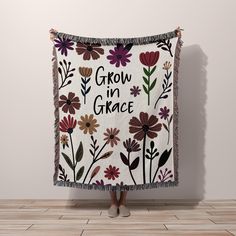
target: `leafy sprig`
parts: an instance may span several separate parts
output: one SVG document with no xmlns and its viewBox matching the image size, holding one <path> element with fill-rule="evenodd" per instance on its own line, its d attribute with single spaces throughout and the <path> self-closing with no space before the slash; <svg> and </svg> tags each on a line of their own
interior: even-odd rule
<svg viewBox="0 0 236 236">
<path fill-rule="evenodd" d="M 165 78 L 163 80 L 162 88 L 163 90 L 159 97 L 158 98 L 154 106 L 155 109 L 158 102 L 160 99 L 164 99 L 168 98 L 168 94 L 171 90 L 172 82 L 170 82 L 170 78 L 172 74 L 172 72 L 169 73 L 167 69 L 166 75 L 165 73 Z"/>
<path fill-rule="evenodd" d="M 74 74 L 71 72 L 75 71 L 75 68 L 70 69 L 71 63 L 72 62 L 68 62 L 68 64 L 64 58 L 62 63 L 62 61 L 59 61 L 59 63 L 61 67 L 58 67 L 58 71 L 60 75 L 61 79 L 61 84 L 59 88 L 60 89 L 70 84 L 71 84 L 72 81 L 70 80 L 69 79 L 65 85 L 65 83 L 68 78 L 73 77 Z"/>
<path fill-rule="evenodd" d="M 168 51 L 170 54 L 172 58 L 173 56 L 173 55 L 171 51 L 172 43 L 171 44 L 170 39 L 160 39 L 162 40 L 158 40 L 156 45 L 158 46 L 156 47 L 163 49 L 161 50 Z"/>
</svg>

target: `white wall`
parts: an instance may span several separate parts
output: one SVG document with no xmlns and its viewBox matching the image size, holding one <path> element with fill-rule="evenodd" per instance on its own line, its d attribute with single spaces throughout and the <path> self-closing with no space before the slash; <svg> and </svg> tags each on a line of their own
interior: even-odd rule
<svg viewBox="0 0 236 236">
<path fill-rule="evenodd" d="M 145 0 L 114 1 L 116 0 L 84 1 L 78 0 L 64 1 L 60 0 L 40 1 L 20 0 L 22 1 L 0 0 L 0 104 L 1 108 L 0 133 L 0 198 L 98 198 L 108 198 L 108 192 L 94 191 L 59 187 L 53 186 L 52 179 L 54 168 L 54 133 L 53 129 L 54 117 L 51 70 L 51 57 L 52 43 L 49 39 L 49 29 L 54 28 L 63 32 L 85 36 L 110 37 L 129 37 L 144 36 L 162 33 L 173 30 L 179 25 L 184 28 L 183 37 L 184 44 L 182 48 L 179 81 L 179 170 L 180 186 L 173 188 L 161 188 L 144 191 L 129 192 L 129 198 L 178 198 L 211 199 L 223 198 L 227 199 L 236 197 L 236 166 L 235 135 L 236 131 L 235 118 L 236 114 L 235 99 L 236 79 L 235 75 L 236 35 L 236 0 L 217 1 L 203 0 L 194 1 L 184 0 L 173 1 Z"/>
</svg>

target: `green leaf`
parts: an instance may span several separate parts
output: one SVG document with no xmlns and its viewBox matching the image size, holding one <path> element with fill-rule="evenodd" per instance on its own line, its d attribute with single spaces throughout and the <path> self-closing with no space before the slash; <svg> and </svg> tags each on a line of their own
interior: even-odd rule
<svg viewBox="0 0 236 236">
<path fill-rule="evenodd" d="M 84 166 L 82 166 L 78 171 L 76 175 L 76 180 L 78 180 L 82 177 L 84 170 Z"/>
<path fill-rule="evenodd" d="M 139 163 L 139 157 L 137 157 L 132 163 L 130 166 L 131 171 L 132 170 L 136 169 Z"/>
<path fill-rule="evenodd" d="M 167 161 L 171 153 L 172 149 L 172 147 L 168 152 L 167 149 L 164 151 L 160 157 L 158 165 L 158 168 L 162 167 Z"/>
<path fill-rule="evenodd" d="M 151 91 L 154 87 L 156 83 L 156 79 L 157 80 L 156 78 L 152 83 L 150 87 L 149 86 L 149 91 Z"/>
<path fill-rule="evenodd" d="M 149 71 L 145 68 L 143 68 L 144 73 L 149 77 L 150 75 Z"/>
<path fill-rule="evenodd" d="M 148 85 L 149 84 L 148 80 L 144 75 L 143 78 L 144 82 Z"/>
<path fill-rule="evenodd" d="M 146 87 L 143 85 L 143 88 L 146 94 L 148 94 L 149 93 Z"/>
<path fill-rule="evenodd" d="M 76 152 L 76 162 L 82 161 L 81 160 L 83 156 L 83 146 L 81 141 L 80 144 Z"/>
<path fill-rule="evenodd" d="M 154 66 L 150 72 L 150 74 L 151 76 L 154 72 L 156 68 L 156 66 Z"/>
<path fill-rule="evenodd" d="M 68 156 L 64 153 L 62 151 L 62 154 L 65 160 L 71 169 L 74 170 L 74 169 L 71 159 L 68 157 L 70 156 Z"/>
</svg>

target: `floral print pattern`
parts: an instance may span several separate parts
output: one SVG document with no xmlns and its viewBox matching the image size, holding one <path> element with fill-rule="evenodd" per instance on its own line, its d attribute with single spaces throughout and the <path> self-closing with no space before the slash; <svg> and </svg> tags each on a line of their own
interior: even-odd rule
<svg viewBox="0 0 236 236">
<path fill-rule="evenodd" d="M 119 137 L 117 137 L 117 133 L 118 134 L 120 130 L 116 128 L 113 129 L 113 128 L 108 129 L 107 127 L 105 134 L 104 132 L 105 138 L 103 139 L 107 141 L 107 144 L 110 144 L 112 148 L 115 144 L 116 146 L 119 140 L 120 141 Z"/>
<path fill-rule="evenodd" d="M 90 133 L 88 134 L 93 134 L 93 132 L 97 132 L 97 129 L 96 128 L 100 125 L 98 124 L 97 123 L 97 119 L 95 119 L 93 114 L 87 115 L 86 113 L 85 116 L 81 116 L 80 119 L 82 119 L 78 121 L 79 127 L 79 128 L 84 131 L 82 132 L 85 134 Z"/>
<path fill-rule="evenodd" d="M 134 95 L 135 98 L 137 95 L 140 95 L 141 88 L 140 90 L 139 86 L 132 86 L 134 87 L 130 88 L 131 93 L 129 94 Z"/>
<path fill-rule="evenodd" d="M 83 60 L 88 60 L 93 59 L 91 60 L 96 60 L 100 58 L 101 57 L 99 56 L 104 54 L 104 50 L 105 49 L 101 48 L 101 44 L 95 44 L 85 43 L 77 42 L 76 46 L 76 51 L 78 55 L 83 55 Z"/>
<path fill-rule="evenodd" d="M 114 167 L 116 166 L 109 165 L 108 169 L 107 167 L 106 170 L 103 172 L 105 173 L 104 177 L 110 179 L 115 180 L 115 178 L 118 178 L 120 173 L 119 170 L 119 168 Z"/>
<path fill-rule="evenodd" d="M 79 110 L 81 105 L 80 102 L 79 97 L 75 96 L 75 93 L 71 92 L 70 93 L 69 91 L 68 96 L 62 95 L 60 97 L 61 100 L 59 102 L 59 107 L 62 107 L 62 111 L 66 113 L 69 112 L 71 114 L 75 114 L 75 111 L 76 109 Z"/>
<path fill-rule="evenodd" d="M 130 61 L 130 59 L 129 58 L 133 55 L 130 53 L 129 52 L 132 47 L 132 44 L 129 44 L 125 46 L 122 44 L 117 44 L 117 46 L 112 49 L 109 50 L 110 54 L 110 55 L 107 56 L 107 59 L 110 60 L 110 63 L 115 65 L 117 67 L 123 66 L 124 68 Z"/>
<path fill-rule="evenodd" d="M 173 163 L 174 157 L 175 118 L 174 114 L 174 78 L 173 74 L 176 67 L 175 62 L 175 48 L 177 44 L 174 39 L 160 40 L 156 43 L 138 46 L 133 43 L 125 43 L 129 40 L 122 40 L 114 44 L 108 40 L 105 44 L 92 40 L 76 41 L 72 38 L 58 36 L 54 41 L 54 50 L 57 56 L 53 73 L 54 73 L 55 106 L 57 106 L 55 114 L 59 113 L 57 121 L 57 144 L 60 148 L 59 153 L 58 175 L 57 184 L 69 186 L 86 186 L 86 188 L 109 189 L 113 187 L 120 189 L 132 188 L 133 185 L 150 186 L 166 186 L 175 181 L 176 175 Z"/>
<path fill-rule="evenodd" d="M 75 43 L 71 41 L 71 40 L 58 37 L 59 38 L 54 40 L 55 42 L 55 47 L 59 49 L 57 50 L 61 52 L 61 55 L 63 55 L 67 56 L 68 54 L 68 50 L 74 50 L 73 46 L 74 44 Z"/>
</svg>

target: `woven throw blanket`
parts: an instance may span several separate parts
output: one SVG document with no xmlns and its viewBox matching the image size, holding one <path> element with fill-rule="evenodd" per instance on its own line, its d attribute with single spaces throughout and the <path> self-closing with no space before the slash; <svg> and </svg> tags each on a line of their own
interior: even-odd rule
<svg viewBox="0 0 236 236">
<path fill-rule="evenodd" d="M 169 32 L 153 36 L 130 38 L 97 38 L 83 37 L 56 31 L 54 33 L 52 56 L 53 87 L 55 121 L 54 125 L 55 137 L 55 171 L 53 177 L 53 185 L 88 189 L 129 191 L 161 187 L 178 186 L 178 106 L 177 102 L 178 86 L 178 76 L 179 58 L 182 42 L 175 29 Z"/>
</svg>

